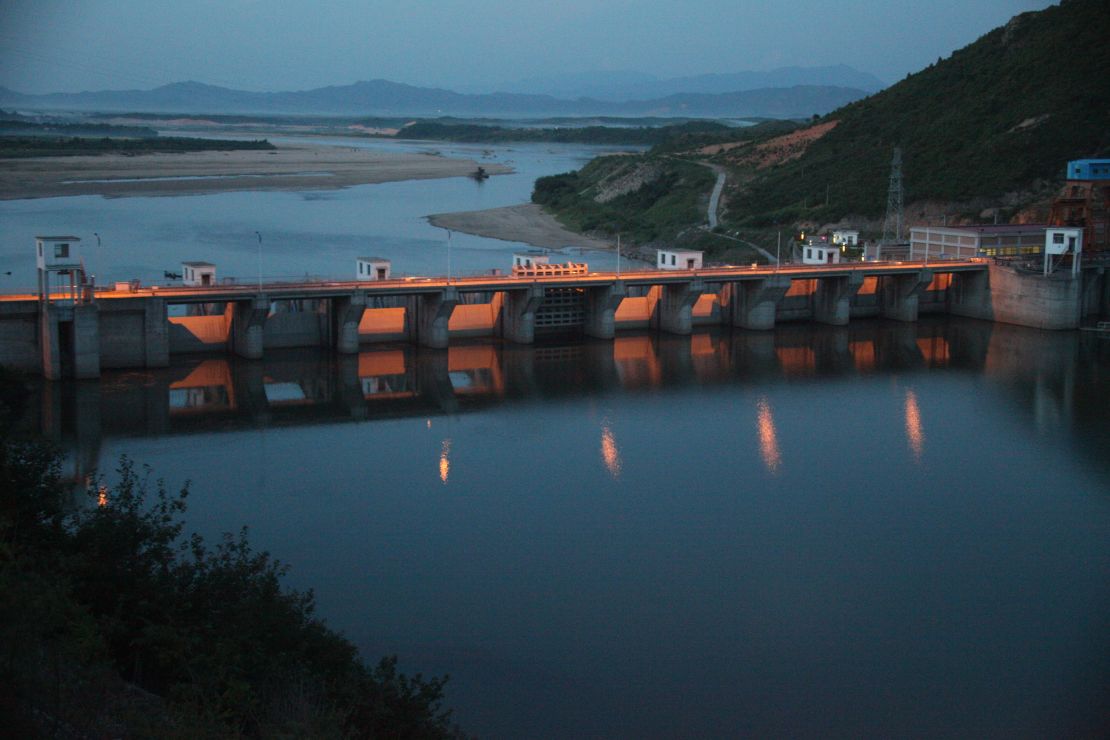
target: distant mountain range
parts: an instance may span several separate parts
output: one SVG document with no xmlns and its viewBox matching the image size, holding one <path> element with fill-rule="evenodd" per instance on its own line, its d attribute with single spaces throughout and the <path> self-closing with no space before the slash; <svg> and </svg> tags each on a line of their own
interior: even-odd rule
<svg viewBox="0 0 1110 740">
<path fill-rule="evenodd" d="M 202 114 L 264 114 L 414 116 L 664 116 L 738 118 L 750 117 L 799 118 L 822 114 L 867 95 L 863 88 L 833 85 L 812 85 L 772 86 L 734 91 L 711 91 L 735 75 L 710 75 L 689 79 L 701 89 L 671 93 L 657 97 L 622 101 L 587 98 L 567 99 L 551 95 L 508 92 L 466 94 L 444 89 L 418 87 L 380 79 L 294 92 L 248 92 L 193 82 L 175 83 L 152 89 L 28 95 L 0 87 L 0 107 L 11 109 Z M 674 81 L 660 81 L 661 90 Z"/>
<path fill-rule="evenodd" d="M 647 100 L 688 93 L 719 94 L 774 88 L 785 88 L 797 86 L 824 86 L 859 89 L 872 94 L 887 86 L 879 78 L 846 65 L 819 67 L 786 67 L 765 71 L 745 71 L 723 74 L 707 74 L 662 79 L 649 74 L 632 71 L 599 71 L 534 77 L 492 86 L 460 88 L 460 92 L 477 93 L 501 92 L 550 96 L 567 99 L 589 98 L 611 102 Z"/>
</svg>

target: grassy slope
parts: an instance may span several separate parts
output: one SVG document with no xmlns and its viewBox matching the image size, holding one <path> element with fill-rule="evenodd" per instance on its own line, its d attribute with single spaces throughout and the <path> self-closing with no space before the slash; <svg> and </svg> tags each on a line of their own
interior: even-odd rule
<svg viewBox="0 0 1110 740">
<path fill-rule="evenodd" d="M 757 225 L 803 219 L 823 222 L 854 214 L 877 217 L 884 211 L 892 147 L 903 148 L 906 200 L 960 201 L 1032 188 L 1038 180 L 1058 180 L 1068 159 L 1105 156 L 1110 152 L 1110 11 L 1105 0 L 1070 0 L 1040 12 L 1024 14 L 937 63 L 882 92 L 829 114 L 824 120 L 839 119 L 840 125 L 809 148 L 802 158 L 759 173 L 732 211 L 737 221 Z M 829 206 L 824 206 L 826 185 L 830 185 Z"/>
<path fill-rule="evenodd" d="M 747 128 L 700 130 L 676 128 L 669 137 L 644 155 L 599 157 L 580 170 L 538 179 L 531 199 L 554 214 L 570 229 L 622 235 L 629 244 L 668 242 L 708 250 L 717 258 L 735 251 L 738 261 L 750 260 L 752 252 L 731 241 L 722 241 L 696 228 L 706 223 L 706 208 L 716 177 L 710 169 L 687 159 L 687 152 L 706 145 L 743 140 L 762 140 L 796 128 L 797 124 L 785 121 L 771 121 Z M 599 196 L 623 178 L 646 172 L 641 186 L 604 202 L 597 200 Z"/>
</svg>

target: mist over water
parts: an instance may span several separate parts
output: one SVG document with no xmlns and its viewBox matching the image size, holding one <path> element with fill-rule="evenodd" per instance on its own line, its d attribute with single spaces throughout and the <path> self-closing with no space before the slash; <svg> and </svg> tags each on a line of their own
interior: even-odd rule
<svg viewBox="0 0 1110 740">
<path fill-rule="evenodd" d="M 913 324 L 863 320 L 841 328 L 789 323 L 769 333 L 715 331 L 687 337 L 631 334 L 612 342 L 549 338 L 535 346 L 462 342 L 443 352 L 387 344 L 348 358 L 317 351 L 273 352 L 254 363 L 221 356 L 178 358 L 168 370 L 106 373 L 98 383 L 42 384 L 36 422 L 70 450 L 68 474 L 108 468 L 124 452 L 174 483 L 192 478 L 188 527 L 208 535 L 250 524 L 253 542 L 293 564 L 290 585 L 316 588 L 321 614 L 371 656 L 397 652 L 406 670 L 451 674 L 448 699 L 465 729 L 487 737 L 934 734 L 1088 734 L 1105 720 L 1110 602 L 1110 392 L 1110 343 L 1081 333 L 1050 333 L 973 321 L 932 318 Z"/>
</svg>

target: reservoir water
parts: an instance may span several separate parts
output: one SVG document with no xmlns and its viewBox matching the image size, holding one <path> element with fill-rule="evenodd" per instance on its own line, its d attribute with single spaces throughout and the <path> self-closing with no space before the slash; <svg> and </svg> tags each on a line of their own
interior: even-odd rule
<svg viewBox="0 0 1110 740">
<path fill-rule="evenodd" d="M 966 320 L 933 319 L 910 325 L 864 320 L 844 329 L 789 324 L 771 333 L 712 333 L 683 337 L 632 335 L 609 342 L 573 340 L 536 345 L 460 344 L 443 353 L 390 345 L 345 358 L 318 352 L 273 353 L 260 363 L 196 356 L 161 371 L 106 374 L 99 382 L 42 385 L 37 424 L 71 451 L 66 473 L 76 476 L 128 454 L 174 484 L 191 479 L 189 527 L 210 536 L 249 523 L 255 544 L 294 564 L 290 584 L 316 588 L 320 613 L 371 656 L 397 652 L 408 670 L 451 674 L 449 700 L 465 728 L 486 737 L 690 737 L 754 735 L 1086 735 L 1105 721 L 1110 640 L 1110 342 L 1078 333 L 1057 334 Z"/>
<path fill-rule="evenodd" d="M 192 480 L 187 528 L 211 536 L 249 524 L 253 543 L 291 564 L 290 586 L 316 589 L 319 614 L 372 657 L 397 653 L 404 670 L 451 675 L 447 698 L 463 728 L 482 737 L 990 736 L 1097 736 L 1110 719 L 1110 343 L 1082 331 L 1056 333 L 933 316 L 912 325 L 867 319 L 841 328 L 786 323 L 772 332 L 714 331 L 687 337 L 631 333 L 611 342 L 552 337 L 534 346 L 460 341 L 444 352 L 382 344 L 350 358 L 317 351 L 271 352 L 255 363 L 222 356 L 175 356 L 169 369 L 105 373 L 99 381 L 37 384 L 27 424 L 62 444 L 67 477 L 110 471 L 124 453 L 175 485 Z M 94 231 L 93 218 L 135 236 L 122 270 L 171 268 L 179 245 L 224 249 L 214 260 L 251 273 L 256 246 L 248 204 L 282 221 L 264 234 L 291 271 L 321 271 L 331 262 L 299 243 L 353 255 L 374 238 L 416 264 L 443 243 L 422 214 L 523 202 L 520 190 L 492 198 L 491 181 L 377 185 L 329 193 L 264 193 L 153 199 L 59 199 L 1 203 L 4 270 L 22 266 L 35 231 Z M 543 149 L 531 172 L 570 170 L 585 150 L 549 155 Z M 475 239 L 470 248 L 480 254 L 514 247 Z M 232 224 L 249 235 L 238 247 L 225 237 Z"/>
</svg>

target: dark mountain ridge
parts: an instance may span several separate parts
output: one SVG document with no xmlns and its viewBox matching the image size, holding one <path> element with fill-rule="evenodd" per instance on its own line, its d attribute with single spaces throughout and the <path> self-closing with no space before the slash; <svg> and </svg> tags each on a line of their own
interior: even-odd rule
<svg viewBox="0 0 1110 740">
<path fill-rule="evenodd" d="M 682 93 L 713 94 L 731 93 L 770 88 L 787 88 L 797 86 L 824 86 L 860 89 L 870 93 L 883 89 L 887 84 L 873 75 L 859 71 L 846 64 L 818 67 L 785 67 L 762 71 L 743 71 L 731 73 L 712 73 L 661 79 L 652 75 L 633 71 L 600 71 L 560 74 L 529 78 L 487 87 L 471 86 L 462 91 L 476 93 L 497 91 L 510 93 L 543 94 L 565 99 L 590 98 L 612 102 L 661 98 Z"/>
<path fill-rule="evenodd" d="M 617 102 L 588 99 L 568 100 L 550 96 L 510 93 L 464 94 L 444 89 L 418 87 L 379 79 L 301 91 L 269 92 L 240 91 L 196 82 L 175 83 L 150 90 L 132 90 L 26 95 L 0 87 L 0 106 L 10 108 L 76 111 L 178 113 L 248 113 L 320 115 L 492 115 L 513 116 L 536 115 L 593 115 L 626 116 L 670 115 L 714 117 L 718 116 L 805 117 L 826 112 L 865 95 L 864 91 L 852 88 L 813 85 L 763 89 L 721 94 L 677 94 L 657 99 Z"/>
</svg>

